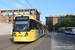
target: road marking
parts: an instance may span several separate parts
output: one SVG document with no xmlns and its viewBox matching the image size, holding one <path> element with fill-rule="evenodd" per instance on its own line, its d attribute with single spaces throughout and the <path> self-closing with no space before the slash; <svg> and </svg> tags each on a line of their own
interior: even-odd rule
<svg viewBox="0 0 75 50">
<path fill-rule="evenodd" d="M 55 46 L 57 46 L 57 44 L 54 37 L 53 36 L 52 34 L 51 36 L 51 40 L 52 44 L 50 45 L 52 45 L 51 50 L 56 50 Z M 56 35 L 56 34 L 55 33 L 55 35 Z"/>
<path fill-rule="evenodd" d="M 51 50 L 52 50 L 52 36 L 51 38 Z"/>
</svg>

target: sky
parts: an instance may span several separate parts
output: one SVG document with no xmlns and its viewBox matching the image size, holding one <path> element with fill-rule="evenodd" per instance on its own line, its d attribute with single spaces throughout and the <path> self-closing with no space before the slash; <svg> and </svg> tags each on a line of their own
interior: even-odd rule
<svg viewBox="0 0 75 50">
<path fill-rule="evenodd" d="M 67 15 L 67 14 L 75 14 L 75 0 L 27 0 L 31 4 L 31 6 L 26 2 L 26 0 L 18 0 L 19 2 L 17 2 L 17 0 L 0 0 L 0 10 L 8 10 L 8 9 L 31 9 L 33 7 L 33 8 L 36 8 L 38 10 L 38 12 L 40 12 L 42 14 L 40 15 L 40 19 L 41 21 L 45 22 L 46 19 L 45 18 L 46 16 L 50 16 L 50 15 Z M 18 3 L 21 2 L 22 4 Z M 24 6 L 24 5 L 26 5 Z M 31 7 L 31 6 L 33 6 Z M 23 4 L 23 5 L 22 4 Z M 26 6 L 26 7 L 25 6 Z M 27 8 L 28 7 L 28 8 Z"/>
</svg>

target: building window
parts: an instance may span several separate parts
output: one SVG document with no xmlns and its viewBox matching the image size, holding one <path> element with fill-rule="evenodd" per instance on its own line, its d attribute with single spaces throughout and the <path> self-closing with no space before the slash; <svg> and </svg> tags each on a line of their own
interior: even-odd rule
<svg viewBox="0 0 75 50">
<path fill-rule="evenodd" d="M 2 20 L 2 22 L 6 22 L 6 20 Z"/>
<path fill-rule="evenodd" d="M 1 14 L 1 16 L 7 16 L 7 11 L 2 11 Z"/>
<path fill-rule="evenodd" d="M 8 17 L 8 19 L 11 19 L 13 17 Z"/>
<path fill-rule="evenodd" d="M 14 14 L 15 16 L 18 15 L 18 11 L 14 11 Z"/>
<path fill-rule="evenodd" d="M 8 22 L 11 22 L 13 20 L 8 20 Z"/>
<path fill-rule="evenodd" d="M 29 10 L 25 10 L 25 15 L 29 15 Z"/>
<path fill-rule="evenodd" d="M 8 11 L 8 15 L 11 16 L 12 16 L 12 11 Z"/>
<path fill-rule="evenodd" d="M 23 10 L 20 10 L 19 13 L 19 15 L 23 15 Z"/>
<path fill-rule="evenodd" d="M 30 10 L 30 15 L 35 15 L 35 10 Z"/>
<path fill-rule="evenodd" d="M 37 15 L 36 18 L 39 18 Z"/>
<path fill-rule="evenodd" d="M 6 19 L 6 17 L 2 17 L 2 19 Z"/>
</svg>

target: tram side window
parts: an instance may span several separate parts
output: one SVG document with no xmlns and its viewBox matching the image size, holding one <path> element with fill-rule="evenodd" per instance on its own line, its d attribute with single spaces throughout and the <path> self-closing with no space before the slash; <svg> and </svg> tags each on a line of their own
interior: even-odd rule
<svg viewBox="0 0 75 50">
<path fill-rule="evenodd" d="M 38 29 L 39 29 L 39 23 L 35 21 L 35 28 Z"/>
<path fill-rule="evenodd" d="M 42 24 L 39 25 L 41 26 L 39 26 L 42 31 Z"/>
<path fill-rule="evenodd" d="M 44 31 L 46 31 L 46 27 L 44 25 Z"/>
<path fill-rule="evenodd" d="M 30 28 L 33 29 L 34 29 L 34 20 L 30 20 Z"/>
<path fill-rule="evenodd" d="M 41 29 L 43 30 L 43 25 L 41 25 Z"/>
</svg>

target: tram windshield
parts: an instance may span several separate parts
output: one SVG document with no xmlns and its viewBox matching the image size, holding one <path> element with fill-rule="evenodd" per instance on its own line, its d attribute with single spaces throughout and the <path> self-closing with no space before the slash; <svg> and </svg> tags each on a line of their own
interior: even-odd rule
<svg viewBox="0 0 75 50">
<path fill-rule="evenodd" d="M 24 17 L 18 17 L 17 19 L 16 17 L 15 24 L 16 29 L 15 30 L 17 29 L 19 31 L 28 31 L 29 26 L 27 25 L 29 25 L 29 21 L 28 18 Z"/>
</svg>

